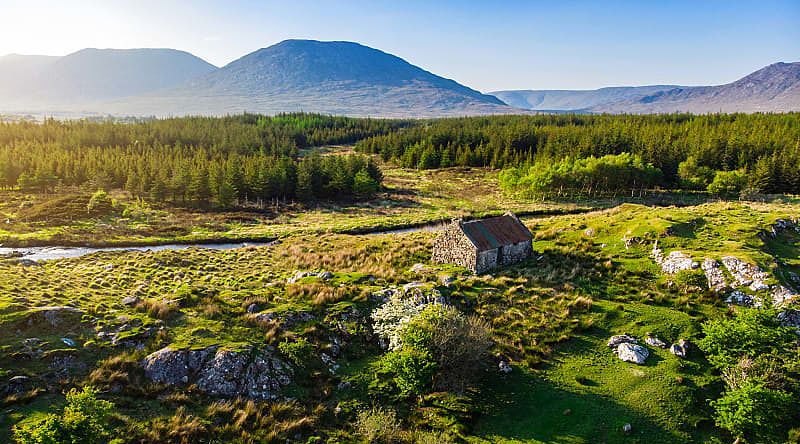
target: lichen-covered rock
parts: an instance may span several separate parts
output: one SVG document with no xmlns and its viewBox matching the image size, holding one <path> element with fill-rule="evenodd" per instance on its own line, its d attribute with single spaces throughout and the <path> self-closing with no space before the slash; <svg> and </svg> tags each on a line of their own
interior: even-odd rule
<svg viewBox="0 0 800 444">
<path fill-rule="evenodd" d="M 189 369 L 187 361 L 187 352 L 182 350 L 176 350 L 168 347 L 157 351 L 145 357 L 142 363 L 146 376 L 151 380 L 169 385 L 176 385 L 188 382 L 188 377 Z"/>
<path fill-rule="evenodd" d="M 776 285 L 772 286 L 770 295 L 775 306 L 782 306 L 787 304 L 791 302 L 796 299 L 798 295 L 790 289 L 782 285 Z"/>
<path fill-rule="evenodd" d="M 257 399 L 273 399 L 279 396 L 281 388 L 291 382 L 292 368 L 279 359 L 269 350 L 257 350 L 251 347 L 240 350 L 231 350 L 214 347 L 198 350 L 177 350 L 167 347 L 147 356 L 142 363 L 147 377 L 151 380 L 169 385 L 182 385 L 192 382 L 196 384 L 198 389 L 210 395 L 224 397 L 242 396 Z"/>
<path fill-rule="evenodd" d="M 674 355 L 680 358 L 686 358 L 688 352 L 689 346 L 689 342 L 681 338 L 677 343 L 673 344 L 670 348 L 670 352 Z"/>
<path fill-rule="evenodd" d="M 652 347 L 665 348 L 667 347 L 667 343 L 666 343 L 656 336 L 648 334 L 648 335 L 645 340 L 645 344 L 652 346 Z"/>
<path fill-rule="evenodd" d="M 241 380 L 249 357 L 242 353 L 230 350 L 222 349 L 216 351 L 215 356 L 205 363 L 198 373 L 197 386 L 200 390 L 214 396 L 232 397 L 240 393 L 240 388 Z"/>
<path fill-rule="evenodd" d="M 622 361 L 635 363 L 640 365 L 644 364 L 649 355 L 649 351 L 646 348 L 636 344 L 626 342 L 620 344 L 617 348 L 617 355 Z"/>
<path fill-rule="evenodd" d="M 734 278 L 736 286 L 749 285 L 752 291 L 757 291 L 769 288 L 766 283 L 770 278 L 769 274 L 765 272 L 755 265 L 750 264 L 732 256 L 727 256 L 722 258 L 722 262 Z"/>
<path fill-rule="evenodd" d="M 681 271 L 695 269 L 699 268 L 699 264 L 692 259 L 691 256 L 680 251 L 674 251 L 665 256 L 664 256 L 662 251 L 658 248 L 658 243 L 656 242 L 651 253 L 651 256 L 657 264 L 661 266 L 663 272 L 669 274 L 675 274 Z"/>
<path fill-rule="evenodd" d="M 733 290 L 730 294 L 725 300 L 726 304 L 737 305 L 747 307 L 760 307 L 761 303 L 758 299 L 753 297 L 738 290 Z"/>
<path fill-rule="evenodd" d="M 626 334 L 621 335 L 616 335 L 611 337 L 607 343 L 608 347 L 612 348 L 616 348 L 623 343 L 627 343 L 638 344 L 638 342 L 633 336 Z"/>
<path fill-rule="evenodd" d="M 718 261 L 710 258 L 706 258 L 701 265 L 701 268 L 704 272 L 707 279 L 709 289 L 715 292 L 721 292 L 726 290 L 728 286 L 723 272 Z"/>
<path fill-rule="evenodd" d="M 792 327 L 798 329 L 798 333 L 800 333 L 800 310 L 791 309 L 781 311 L 777 316 L 778 321 L 784 326 Z"/>
</svg>

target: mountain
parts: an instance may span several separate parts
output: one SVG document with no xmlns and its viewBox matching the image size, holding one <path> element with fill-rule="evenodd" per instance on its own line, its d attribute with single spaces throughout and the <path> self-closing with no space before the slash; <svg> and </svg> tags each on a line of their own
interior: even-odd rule
<svg viewBox="0 0 800 444">
<path fill-rule="evenodd" d="M 85 49 L 62 57 L 22 56 L 7 56 L 0 59 L 0 77 L 9 85 L 14 85 L 12 92 L 6 90 L 4 101 L 18 106 L 44 109 L 55 107 L 84 106 L 88 103 L 138 95 L 181 84 L 187 80 L 214 71 L 216 67 L 186 52 L 169 49 Z"/>
<path fill-rule="evenodd" d="M 34 55 L 27 55 L 12 54 L 0 57 L 0 99 L 4 99 L 19 94 L 21 88 L 26 88 L 29 81 L 34 77 L 38 77 L 45 68 L 60 58 L 58 57 Z"/>
<path fill-rule="evenodd" d="M 636 98 L 598 105 L 591 109 L 596 112 L 629 113 L 657 113 L 680 112 L 702 113 L 725 112 L 775 112 L 800 111 L 800 62 L 788 63 L 780 62 L 765 67 L 729 84 L 714 86 L 683 87 L 662 91 Z"/>
<path fill-rule="evenodd" d="M 248 111 L 270 113 L 298 110 L 336 114 L 389 117 L 421 117 L 520 112 L 493 96 L 483 94 L 451 80 L 440 77 L 411 64 L 398 57 L 357 43 L 339 41 L 287 40 L 275 45 L 255 51 L 217 70 L 189 81 L 179 87 L 112 105 L 111 109 L 135 114 L 221 114 Z"/>
<path fill-rule="evenodd" d="M 592 90 L 509 90 L 492 92 L 488 93 L 494 95 L 509 105 L 523 109 L 545 111 L 585 111 L 596 106 L 647 95 L 676 88 L 676 86 L 664 85 L 654 85 L 652 86 L 628 87 L 609 87 Z"/>
</svg>

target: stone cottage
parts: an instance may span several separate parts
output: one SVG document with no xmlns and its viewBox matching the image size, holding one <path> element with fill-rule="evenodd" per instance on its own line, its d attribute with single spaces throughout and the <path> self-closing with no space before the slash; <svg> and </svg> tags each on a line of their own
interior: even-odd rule
<svg viewBox="0 0 800 444">
<path fill-rule="evenodd" d="M 506 265 L 517 263 L 530 257 L 533 253 L 532 244 L 532 234 L 519 219 L 513 213 L 509 212 L 501 216 L 466 222 L 459 219 L 455 220 L 442 231 L 434 241 L 432 259 L 436 263 L 447 263 L 462 266 L 477 273 L 482 273 Z"/>
</svg>

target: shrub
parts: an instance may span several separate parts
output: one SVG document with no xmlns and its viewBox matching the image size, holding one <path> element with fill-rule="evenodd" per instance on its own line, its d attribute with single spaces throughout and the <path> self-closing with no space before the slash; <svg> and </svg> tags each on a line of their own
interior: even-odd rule
<svg viewBox="0 0 800 444">
<path fill-rule="evenodd" d="M 490 327 L 482 319 L 472 316 L 466 316 L 455 308 L 447 305 L 434 304 L 427 307 L 402 328 L 401 333 L 402 342 L 408 346 L 429 351 L 436 364 L 437 372 L 435 379 L 435 389 L 462 391 L 473 381 L 487 360 L 492 343 Z"/>
<path fill-rule="evenodd" d="M 284 339 L 278 346 L 279 351 L 290 361 L 299 367 L 305 367 L 307 363 L 310 359 L 314 351 L 313 346 L 306 338 L 301 336 L 294 340 Z"/>
<path fill-rule="evenodd" d="M 71 389 L 66 396 L 67 403 L 61 415 L 55 414 L 50 414 L 40 419 L 14 427 L 14 439 L 20 444 L 84 443 L 89 444 L 106 442 L 110 436 L 109 432 L 108 419 L 113 407 L 112 402 L 96 399 L 97 391 L 88 385 L 81 390 Z"/>
<path fill-rule="evenodd" d="M 755 442 L 773 442 L 777 431 L 775 425 L 778 418 L 785 418 L 789 413 L 794 400 L 790 393 L 780 390 L 773 390 L 760 383 L 747 382 L 738 389 L 727 391 L 720 399 L 710 402 L 716 413 L 716 424 L 732 433 L 735 437 L 751 439 Z"/>
<path fill-rule="evenodd" d="M 741 308 L 734 318 L 713 320 L 703 324 L 702 329 L 705 335 L 698 343 L 699 347 L 706 353 L 708 361 L 721 370 L 736 365 L 741 358 L 747 356 L 776 356 L 787 355 L 793 348 L 796 338 L 792 328 L 783 326 L 779 323 L 774 309 L 751 309 Z"/>
<path fill-rule="evenodd" d="M 113 208 L 113 203 L 110 197 L 104 190 L 97 190 L 91 197 L 87 205 L 87 213 L 94 215 L 105 215 L 111 212 Z"/>
<path fill-rule="evenodd" d="M 355 423 L 355 428 L 358 433 L 366 443 L 378 443 L 387 444 L 401 442 L 401 426 L 396 414 L 393 410 L 389 410 L 378 407 L 367 411 L 360 412 Z"/>
<path fill-rule="evenodd" d="M 699 269 L 692 269 L 688 270 L 683 270 L 679 271 L 673 275 L 672 280 L 678 286 L 681 291 L 688 291 L 697 288 L 704 289 L 708 286 L 708 282 L 704 272 Z"/>
<path fill-rule="evenodd" d="M 357 196 L 369 197 L 377 193 L 380 187 L 379 182 L 371 177 L 369 173 L 365 168 L 356 173 L 353 180 L 353 191 Z"/>
<path fill-rule="evenodd" d="M 434 374 L 436 369 L 436 364 L 431 355 L 427 350 L 410 347 L 405 347 L 401 350 L 392 351 L 383 356 L 380 363 L 381 371 L 390 375 L 394 384 L 402 397 L 417 396 L 428 392 L 432 386 Z"/>
<path fill-rule="evenodd" d="M 708 185 L 707 190 L 710 194 L 721 196 L 729 196 L 738 194 L 746 185 L 747 181 L 743 171 L 737 171 L 718 171 L 714 177 L 713 181 Z"/>
</svg>

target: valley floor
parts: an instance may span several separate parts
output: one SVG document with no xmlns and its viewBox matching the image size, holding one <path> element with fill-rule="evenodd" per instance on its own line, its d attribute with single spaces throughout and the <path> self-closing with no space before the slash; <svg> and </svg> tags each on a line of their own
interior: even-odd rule
<svg viewBox="0 0 800 444">
<path fill-rule="evenodd" d="M 496 191 L 496 173 L 486 170 L 415 171 L 385 168 L 387 191 L 379 200 L 345 205 L 218 214 L 168 208 L 143 207 L 97 220 L 73 214 L 57 225 L 41 216 L 54 197 L 2 195 L 0 211 L 12 220 L 0 229 L 3 245 L 191 242 L 232 239 L 281 239 L 275 245 L 229 250 L 192 249 L 154 252 L 107 252 L 31 265 L 0 260 L 0 395 L 0 442 L 10 441 L 12 427 L 62 407 L 66 388 L 90 384 L 115 405 L 112 423 L 121 442 L 209 442 L 213 439 L 235 442 L 354 442 L 364 437 L 354 425 L 359 412 L 378 404 L 397 410 L 403 430 L 429 432 L 409 438 L 474 442 L 552 443 L 668 443 L 733 441 L 714 424 L 708 401 L 721 393 L 722 381 L 696 347 L 682 360 L 664 349 L 654 348 L 644 366 L 620 361 L 605 343 L 611 335 L 627 333 L 642 339 L 650 332 L 671 343 L 685 338 L 694 344 L 701 336 L 701 323 L 730 313 L 723 296 L 665 274 L 650 255 L 656 241 L 663 252 L 682 251 L 697 261 L 733 256 L 764 269 L 774 285 L 796 286 L 791 277 L 800 274 L 800 236 L 793 230 L 765 236 L 776 220 L 798 218 L 799 203 L 787 197 L 770 202 L 700 202 L 697 196 L 651 196 L 683 206 L 662 207 L 620 203 L 619 199 L 565 204 L 508 200 Z M 410 403 L 376 392 L 377 361 L 383 352 L 371 331 L 371 314 L 381 303 L 380 292 L 399 290 L 410 282 L 485 320 L 492 328 L 493 360 L 482 373 L 481 382 L 462 393 L 430 393 Z M 497 214 L 507 210 L 518 211 L 533 234 L 537 256 L 519 265 L 478 277 L 456 267 L 430 265 L 432 231 L 376 235 L 347 234 L 423 224 L 455 217 Z M 248 355 L 245 367 L 260 353 L 287 363 L 293 372 L 275 400 L 253 404 L 243 400 L 225 403 L 209 393 L 207 379 L 153 382 L 142 366 L 146 357 L 167 347 L 173 350 L 215 351 L 221 349 Z M 498 361 L 511 362 L 511 373 L 498 372 Z M 302 353 L 284 344 L 308 343 Z M 621 430 L 626 423 L 633 427 L 628 435 Z M 120 200 L 134 206 L 127 196 L 119 195 Z"/>
</svg>

